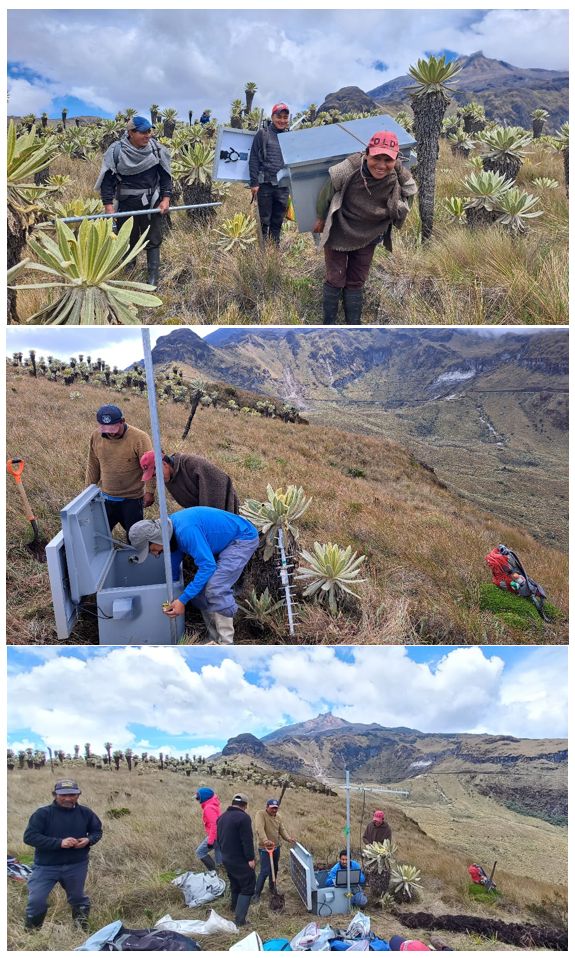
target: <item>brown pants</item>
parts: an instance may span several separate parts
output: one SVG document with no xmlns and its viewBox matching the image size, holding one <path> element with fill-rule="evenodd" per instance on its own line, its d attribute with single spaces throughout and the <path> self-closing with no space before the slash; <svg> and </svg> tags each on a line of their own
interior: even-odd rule
<svg viewBox="0 0 575 958">
<path fill-rule="evenodd" d="M 327 246 L 324 247 L 324 252 L 326 268 L 326 282 L 330 285 L 340 289 L 346 288 L 351 289 L 361 289 L 366 282 L 377 242 L 377 240 L 367 246 L 353 251 L 342 251 L 333 249 Z"/>
</svg>

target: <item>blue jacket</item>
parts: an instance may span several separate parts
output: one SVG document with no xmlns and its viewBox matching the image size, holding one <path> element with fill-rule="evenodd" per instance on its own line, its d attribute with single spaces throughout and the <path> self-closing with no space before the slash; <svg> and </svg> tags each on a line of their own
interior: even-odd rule
<svg viewBox="0 0 575 958">
<path fill-rule="evenodd" d="M 339 860 L 330 870 L 325 881 L 325 887 L 335 886 L 337 872 L 341 871 L 347 871 L 340 865 Z M 360 870 L 360 884 L 365 884 L 365 876 L 361 870 L 361 865 L 357 862 L 353 860 L 350 860 L 350 870 Z"/>
<path fill-rule="evenodd" d="M 185 554 L 192 557 L 198 569 L 194 577 L 179 597 L 180 601 L 185 604 L 200 593 L 216 570 L 216 557 L 235 540 L 250 540 L 258 537 L 258 531 L 249 521 L 240 516 L 210 507 L 199 506 L 178 511 L 170 516 L 177 545 L 177 549 L 171 553 L 172 571 L 174 580 L 178 581 L 181 562 Z"/>
</svg>

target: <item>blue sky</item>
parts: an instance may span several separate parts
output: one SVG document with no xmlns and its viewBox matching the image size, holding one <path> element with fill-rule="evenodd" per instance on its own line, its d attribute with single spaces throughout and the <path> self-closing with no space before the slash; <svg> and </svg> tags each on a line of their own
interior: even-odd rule
<svg viewBox="0 0 575 958">
<path fill-rule="evenodd" d="M 228 738 L 247 731 L 260 737 L 279 727 L 306 720 L 327 711 L 352 722 L 377 722 L 385 727 L 405 726 L 428 732 L 483 732 L 537 738 L 567 735 L 567 649 L 551 647 L 289 647 L 195 648 L 149 646 L 140 648 L 42 647 L 8 648 L 8 746 L 14 748 L 61 748 L 68 751 L 89 741 L 96 753 L 108 739 L 118 748 L 208 755 L 222 748 Z"/>
<path fill-rule="evenodd" d="M 452 58 L 482 50 L 485 55 L 523 67 L 568 69 L 567 10 L 541 9 L 420 9 L 421 3 L 394 10 L 362 9 L 360 17 L 355 10 L 288 10 L 202 9 L 16 10 L 8 11 L 9 112 L 17 115 L 46 112 L 56 118 L 65 104 L 71 117 L 78 114 L 112 116 L 129 105 L 145 113 L 152 102 L 176 108 L 183 119 L 191 108 L 197 118 L 206 106 L 221 120 L 227 115 L 232 99 L 242 95 L 245 81 L 257 82 L 255 105 L 269 112 L 271 105 L 282 98 L 295 112 L 344 86 L 356 85 L 366 91 L 406 73 L 410 65 L 431 52 Z"/>
</svg>

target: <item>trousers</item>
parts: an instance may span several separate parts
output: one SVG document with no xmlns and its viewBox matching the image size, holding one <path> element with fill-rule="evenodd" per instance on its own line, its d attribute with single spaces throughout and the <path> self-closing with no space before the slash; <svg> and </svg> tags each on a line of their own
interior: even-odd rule
<svg viewBox="0 0 575 958">
<path fill-rule="evenodd" d="M 255 894 L 259 896 L 264 886 L 267 878 L 271 889 L 273 885 L 271 871 L 271 866 L 269 852 L 265 849 L 259 849 L 260 865 L 260 869 L 256 884 Z M 275 847 L 273 852 L 274 872 L 277 879 L 280 853 L 280 847 Z"/>
<path fill-rule="evenodd" d="M 289 198 L 289 187 L 274 186 L 270 183 L 261 183 L 257 195 L 258 209 L 263 238 L 269 237 L 279 245 L 280 234 Z"/>
<path fill-rule="evenodd" d="M 152 249 L 160 247 L 163 237 L 163 218 L 162 214 L 154 214 L 150 216 L 138 216 L 133 218 L 133 225 L 130 237 L 130 250 L 134 247 L 143 232 L 149 227 L 149 232 L 147 236 L 147 244 L 146 251 Z M 131 196 L 119 199 L 118 206 L 118 212 L 125 212 L 136 210 L 144 209 L 138 197 Z M 125 222 L 125 218 L 117 221 L 120 226 Z M 156 208 L 159 204 L 159 200 L 155 205 Z"/>
<path fill-rule="evenodd" d="M 351 251 L 335 250 L 325 245 L 324 252 L 326 271 L 326 282 L 330 285 L 340 289 L 346 288 L 351 289 L 358 289 L 362 288 L 367 279 L 377 243 L 376 241 L 363 248 Z"/>
<path fill-rule="evenodd" d="M 28 894 L 28 900 L 26 912 L 29 918 L 46 912 L 48 897 L 54 886 L 59 883 L 66 893 L 68 902 L 71 906 L 90 906 L 90 899 L 85 894 L 84 889 L 89 863 L 87 858 L 77 863 L 61 865 L 34 865 L 32 872 L 27 884 Z"/>
<path fill-rule="evenodd" d="M 143 498 L 136 499 L 125 499 L 120 501 L 104 500 L 106 513 L 111 532 L 118 522 L 127 533 L 133 524 L 143 519 Z"/>
<path fill-rule="evenodd" d="M 195 607 L 210 613 L 219 613 L 225 616 L 232 617 L 238 609 L 232 589 L 259 544 L 259 537 L 247 540 L 235 540 L 220 552 L 216 560 L 216 570 L 198 595 L 190 600 Z"/>
</svg>

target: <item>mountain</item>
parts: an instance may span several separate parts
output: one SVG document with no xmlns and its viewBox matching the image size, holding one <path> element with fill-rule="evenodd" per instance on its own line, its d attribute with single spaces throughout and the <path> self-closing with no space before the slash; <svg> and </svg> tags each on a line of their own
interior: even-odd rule
<svg viewBox="0 0 575 958">
<path fill-rule="evenodd" d="M 451 110 L 472 100 L 479 102 L 485 107 L 488 118 L 531 129 L 531 111 L 540 107 L 547 109 L 550 115 L 545 128 L 545 132 L 553 132 L 568 120 L 568 96 L 569 76 L 568 71 L 518 68 L 504 61 L 486 57 L 480 51 L 458 59 L 461 70 L 453 85 Z M 367 96 L 374 100 L 381 106 L 399 109 L 409 105 L 410 99 L 407 88 L 413 85 L 413 79 L 407 74 L 387 82 L 367 92 Z M 342 111 L 347 108 L 343 101 Z"/>
<path fill-rule="evenodd" d="M 335 109 L 342 113 L 351 112 L 367 112 L 378 109 L 379 104 L 369 95 L 365 94 L 358 86 L 347 86 L 334 93 L 328 94 L 323 102 L 318 109 L 318 113 Z"/>
<path fill-rule="evenodd" d="M 292 403 L 310 419 L 354 432 L 394 439 L 435 470 L 440 480 L 459 493 L 489 510 L 517 522 L 545 540 L 566 546 L 567 532 L 568 337 L 565 331 L 509 332 L 492 335 L 450 327 L 434 329 L 362 328 L 353 331 L 335 328 L 229 328 L 212 333 L 203 340 L 188 329 L 178 329 L 159 339 L 153 352 L 154 363 L 189 364 L 190 372 Z"/>
<path fill-rule="evenodd" d="M 565 823 L 567 814 L 567 741 L 563 739 L 522 739 L 511 736 L 461 733 L 425 733 L 409 728 L 386 728 L 375 723 L 367 724 L 351 723 L 327 713 L 308 721 L 276 730 L 260 740 L 251 734 L 243 734 L 230 739 L 222 751 L 221 758 L 226 761 L 243 757 L 257 758 L 259 764 L 276 771 L 311 776 L 330 785 L 342 784 L 344 768 L 349 770 L 353 781 L 373 785 L 386 785 L 411 789 L 415 780 L 421 793 L 421 778 L 437 779 L 443 776 L 455 776 L 469 789 L 525 814 L 537 816 L 556 823 Z"/>
</svg>

